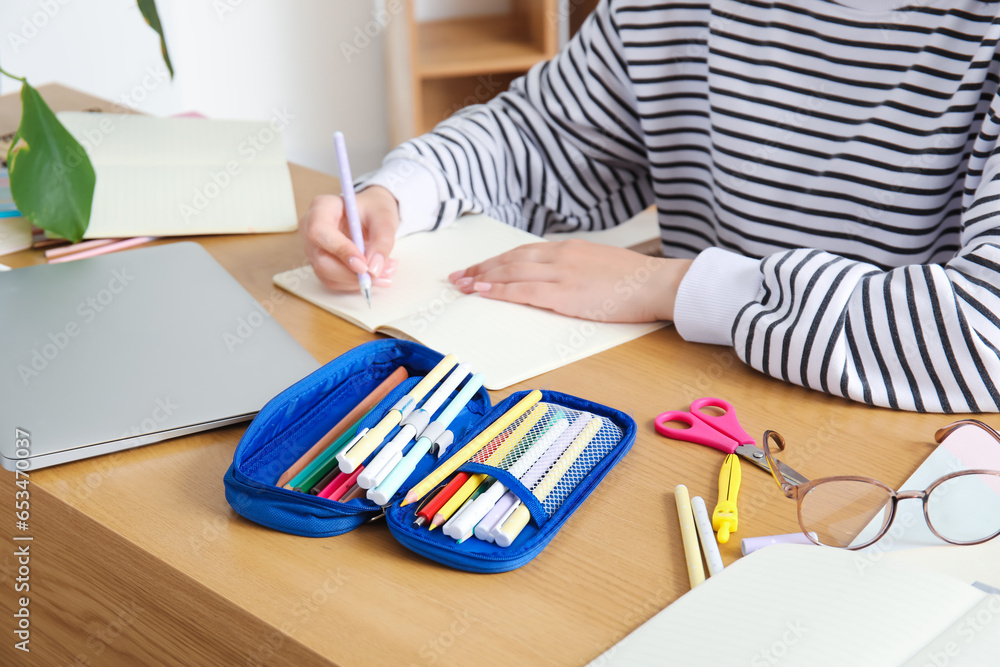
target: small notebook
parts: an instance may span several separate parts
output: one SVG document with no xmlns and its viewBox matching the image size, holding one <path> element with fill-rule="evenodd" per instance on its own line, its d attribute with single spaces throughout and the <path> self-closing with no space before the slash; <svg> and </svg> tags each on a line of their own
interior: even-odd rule
<svg viewBox="0 0 1000 667">
<path fill-rule="evenodd" d="M 592 667 L 683 665 L 705 667 L 737 665 L 835 667 L 893 666 L 922 667 L 944 657 L 950 667 L 977 667 L 995 663 L 1000 647 L 1000 596 L 991 594 L 989 585 L 974 586 L 960 578 L 889 557 L 874 559 L 870 555 L 830 548 L 799 545 L 773 545 L 740 560 L 686 594 L 590 663 Z M 945 547 L 946 551 L 962 550 L 967 547 Z"/>
<path fill-rule="evenodd" d="M 324 288 L 309 266 L 275 275 L 273 283 L 369 331 L 418 342 L 439 351 L 454 354 L 485 376 L 488 389 L 501 389 L 636 338 L 665 325 L 661 323 L 627 324 L 575 319 L 537 308 L 462 294 L 446 278 L 452 272 L 527 243 L 544 242 L 538 237 L 485 216 L 469 216 L 439 231 L 414 234 L 397 240 L 392 254 L 400 263 L 391 288 L 373 290 L 371 310 L 360 293 L 333 293 Z M 623 276 L 621 295 L 623 299 L 649 277 L 649 272 L 633 277 L 631 285 Z"/>
<path fill-rule="evenodd" d="M 84 238 L 112 238 L 142 236 L 165 236 L 292 231 L 298 226 L 290 177 L 277 121 L 227 121 L 191 118 L 160 118 L 127 114 L 60 112 L 58 118 L 85 149 L 95 169 L 97 177 L 90 222 Z"/>
<path fill-rule="evenodd" d="M 30 222 L 21 216 L 15 205 L 11 196 L 8 172 L 6 168 L 0 168 L 0 256 L 32 247 L 32 227 Z"/>
</svg>

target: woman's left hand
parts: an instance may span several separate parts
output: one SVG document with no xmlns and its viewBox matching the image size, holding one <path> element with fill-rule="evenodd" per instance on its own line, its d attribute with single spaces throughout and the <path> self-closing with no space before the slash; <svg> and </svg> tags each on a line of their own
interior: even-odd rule
<svg viewBox="0 0 1000 667">
<path fill-rule="evenodd" d="M 450 275 L 449 279 L 465 294 L 478 293 L 483 297 L 530 305 L 585 319 L 616 322 L 646 322 L 672 319 L 677 289 L 692 260 L 656 258 L 613 246 L 575 239 L 566 241 L 534 243 L 522 246 Z"/>
</svg>

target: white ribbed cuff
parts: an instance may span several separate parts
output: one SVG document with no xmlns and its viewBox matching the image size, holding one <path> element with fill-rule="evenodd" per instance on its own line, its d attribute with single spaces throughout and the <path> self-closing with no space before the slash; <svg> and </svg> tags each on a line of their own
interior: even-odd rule
<svg viewBox="0 0 1000 667">
<path fill-rule="evenodd" d="M 709 248 L 700 253 L 689 268 L 678 289 L 674 310 L 674 324 L 680 334 L 686 341 L 729 346 L 733 345 L 732 331 L 737 315 L 743 307 L 757 298 L 762 284 L 762 275 L 759 268 L 760 260 L 750 258 L 719 248 Z"/>
<path fill-rule="evenodd" d="M 400 223 L 396 236 L 400 237 L 416 232 L 432 229 L 441 202 L 433 174 L 425 167 L 416 162 L 403 159 L 394 159 L 385 162 L 380 169 L 364 176 L 360 179 L 364 188 L 377 185 L 386 188 L 396 199 L 399 205 Z"/>
</svg>

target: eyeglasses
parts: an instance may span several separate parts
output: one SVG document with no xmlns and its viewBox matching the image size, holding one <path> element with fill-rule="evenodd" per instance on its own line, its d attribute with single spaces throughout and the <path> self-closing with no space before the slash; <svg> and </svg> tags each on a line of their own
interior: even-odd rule
<svg viewBox="0 0 1000 667">
<path fill-rule="evenodd" d="M 773 476 L 786 497 L 797 501 L 798 521 L 803 532 L 816 544 L 856 550 L 871 545 L 885 535 L 894 519 L 899 501 L 909 499 L 922 500 L 924 518 L 931 532 L 945 542 L 958 545 L 970 545 L 982 543 L 1000 535 L 1000 433 L 982 422 L 966 418 L 937 431 L 935 438 L 938 444 L 960 429 L 972 428 L 986 431 L 963 434 L 986 440 L 987 467 L 956 471 L 939 478 L 922 491 L 897 491 L 875 479 L 858 476 L 831 476 L 796 485 L 789 483 L 774 462 L 770 445 L 772 441 L 779 452 L 785 449 L 784 439 L 775 431 L 765 431 L 763 448 Z"/>
</svg>

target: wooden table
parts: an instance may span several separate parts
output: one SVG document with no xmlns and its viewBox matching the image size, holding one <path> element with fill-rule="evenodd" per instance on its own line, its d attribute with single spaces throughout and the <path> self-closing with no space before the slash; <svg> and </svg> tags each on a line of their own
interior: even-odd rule
<svg viewBox="0 0 1000 667">
<path fill-rule="evenodd" d="M 744 366 L 729 349 L 684 343 L 671 327 L 494 394 L 494 401 L 520 388 L 552 388 L 630 412 L 639 425 L 637 443 L 538 558 L 516 572 L 473 576 L 419 558 L 395 542 L 382 522 L 330 539 L 300 538 L 264 528 L 235 515 L 224 498 L 222 479 L 246 425 L 229 427 L 142 448 L 31 473 L 30 665 L 470 665 L 578 665 L 593 658 L 689 589 L 671 490 L 679 482 L 714 504 L 722 455 L 714 450 L 661 438 L 652 427 L 653 416 L 666 409 L 684 409 L 697 396 L 720 396 L 737 405 L 741 421 L 755 437 L 770 427 L 786 436 L 788 465 L 811 477 L 842 473 L 867 474 L 899 486 L 931 450 L 934 430 L 953 420 L 948 416 L 905 413 L 867 407 L 774 380 Z M 272 286 L 271 275 L 303 264 L 302 244 L 295 234 L 195 238 L 261 302 L 271 301 L 274 317 L 323 363 L 374 337 Z M 744 473 L 738 534 L 722 550 L 727 564 L 739 557 L 739 537 L 796 532 L 795 507 L 764 472 L 747 466 Z M 13 612 L 17 603 L 13 476 L 2 473 L 3 525 L 8 526 L 0 570 L 5 665 L 27 657 L 12 648 Z M 292 177 L 300 213 L 316 193 L 338 191 L 334 178 L 292 165 Z M 54 109 L 109 108 L 109 104 L 58 86 L 42 89 Z M 0 98 L 0 133 L 15 129 L 20 111 L 16 97 Z M 44 261 L 39 251 L 26 251 L 1 259 L 16 268 Z"/>
</svg>

